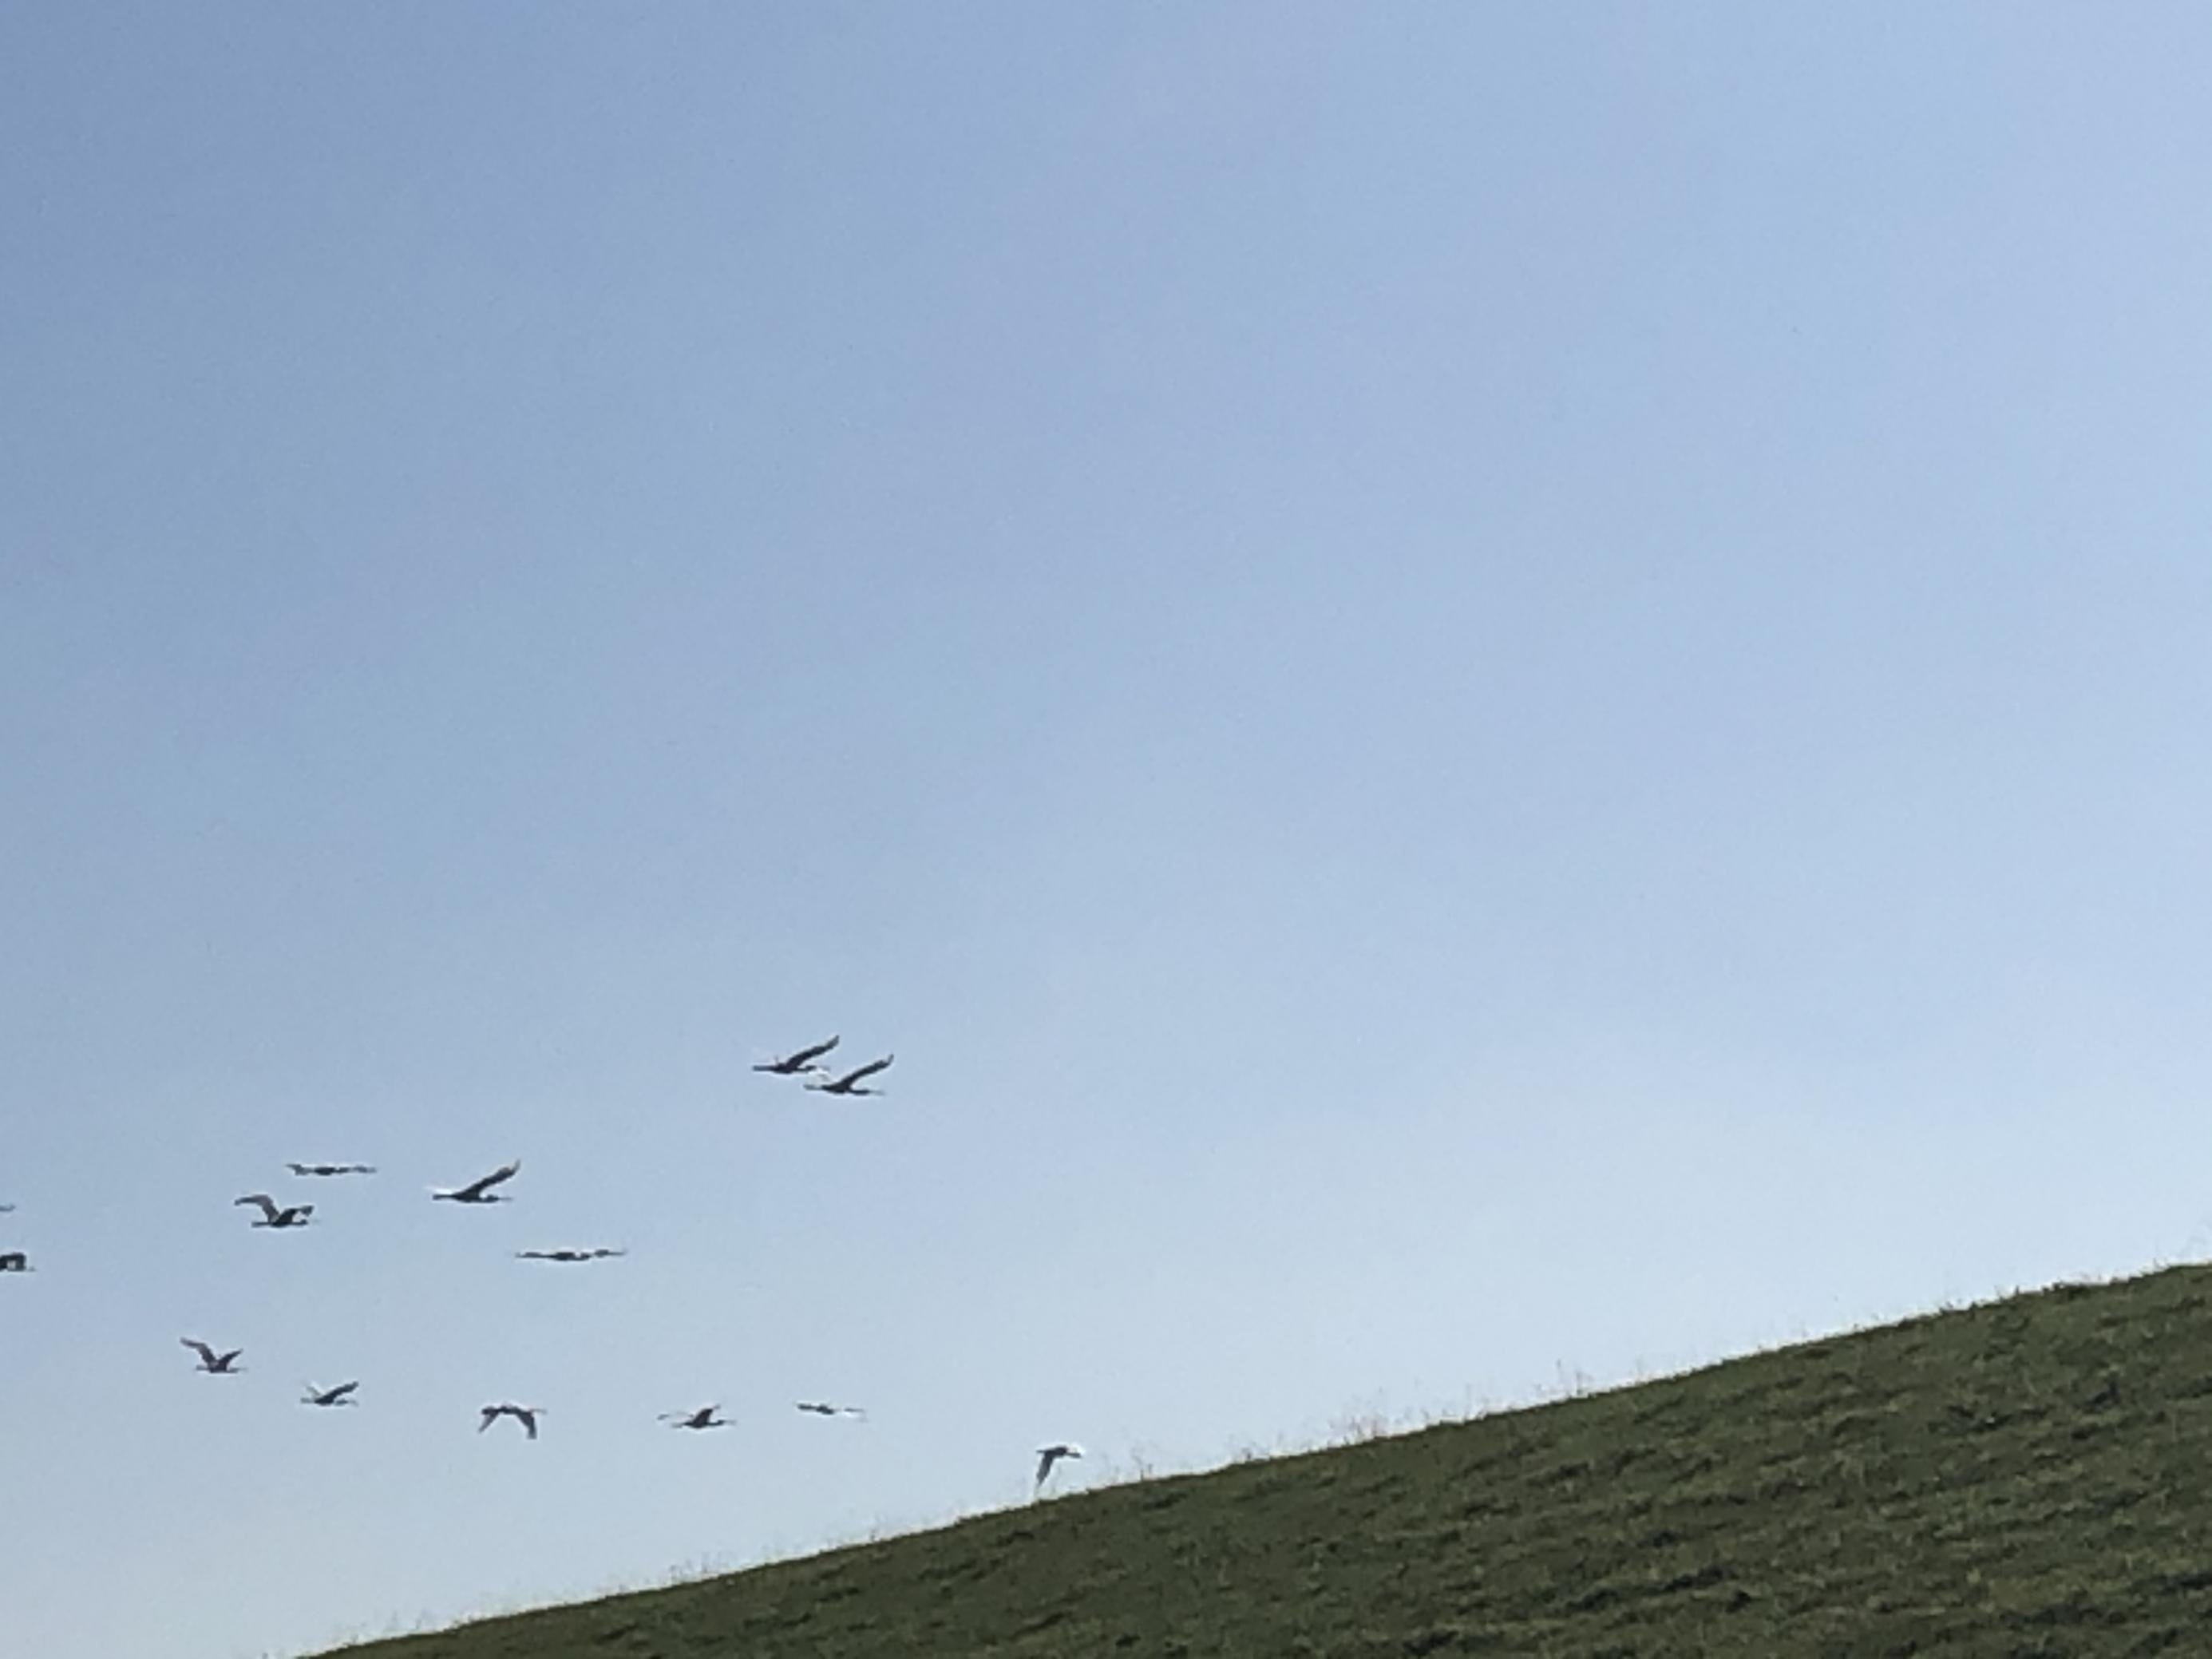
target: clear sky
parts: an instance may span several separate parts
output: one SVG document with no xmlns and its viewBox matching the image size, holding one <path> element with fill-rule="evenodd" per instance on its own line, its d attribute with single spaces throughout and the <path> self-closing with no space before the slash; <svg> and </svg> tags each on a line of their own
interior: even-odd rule
<svg viewBox="0 0 2212 1659">
<path fill-rule="evenodd" d="M 38 1273 L 0 1280 L 0 1611 L 7 1647 L 47 1659 L 231 1659 L 819 1545 L 1022 1498 L 1040 1441 L 1085 1443 L 1069 1485 L 1317 1438 L 1349 1419 L 1516 1401 L 2018 1285 L 2212 1253 L 2212 15 L 2198 7 L 23 5 L 0 13 L 0 1193 Z M 896 1051 L 884 1099 L 830 1103 L 745 1067 L 833 1030 L 856 1060 Z M 514 1205 L 470 1212 L 423 1196 L 520 1156 Z M 260 1188 L 318 1200 L 309 1230 L 255 1232 L 230 1200 Z M 518 1247 L 608 1243 L 629 1256 L 575 1270 L 513 1261 Z M 496 1399 L 548 1407 L 543 1440 L 471 1431 Z M 246 1376 L 197 1376 L 180 1336 L 246 1346 Z M 370 1182 L 293 1182 L 291 1158 L 372 1161 Z M 301 1410 L 296 1384 L 356 1376 L 360 1410 Z M 676 1435 L 653 1417 L 713 1399 L 737 1427 Z M 808 1396 L 865 1404 L 865 1425 L 799 1417 Z"/>
</svg>

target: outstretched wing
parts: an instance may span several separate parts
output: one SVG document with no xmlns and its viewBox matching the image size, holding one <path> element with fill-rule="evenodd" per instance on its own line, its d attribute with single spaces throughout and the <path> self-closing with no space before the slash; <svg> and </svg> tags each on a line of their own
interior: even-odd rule
<svg viewBox="0 0 2212 1659">
<path fill-rule="evenodd" d="M 234 1200 L 234 1206 L 252 1205 L 258 1206 L 267 1222 L 274 1224 L 279 1216 L 279 1207 L 269 1194 L 256 1193 L 242 1195 Z"/>
<path fill-rule="evenodd" d="M 1056 1447 L 1041 1449 L 1033 1484 L 1042 1486 L 1060 1455 L 1060 1449 Z"/>
<path fill-rule="evenodd" d="M 210 1346 L 203 1341 L 193 1339 L 180 1339 L 180 1344 L 195 1352 L 205 1365 L 213 1368 L 217 1363 L 217 1356 Z"/>
<path fill-rule="evenodd" d="M 887 1054 L 882 1058 L 856 1069 L 840 1080 L 842 1086 L 848 1088 L 890 1067 L 895 1060 L 895 1054 Z"/>
<path fill-rule="evenodd" d="M 830 1039 L 799 1050 L 788 1056 L 785 1063 L 794 1070 L 806 1066 L 833 1050 L 838 1046 L 840 1036 L 833 1035 Z"/>
<path fill-rule="evenodd" d="M 497 1419 L 507 1412 L 507 1408 L 504 1407 L 485 1407 L 481 1409 L 478 1432 L 482 1432 L 488 1429 Z"/>
<path fill-rule="evenodd" d="M 320 1397 L 326 1403 L 336 1403 L 354 1393 L 361 1384 L 356 1380 L 344 1382 L 331 1389 Z"/>
<path fill-rule="evenodd" d="M 479 1198 L 494 1188 L 514 1177 L 520 1170 L 520 1160 L 515 1160 L 457 1190 L 453 1195 L 456 1198 L 469 1200 Z"/>
</svg>

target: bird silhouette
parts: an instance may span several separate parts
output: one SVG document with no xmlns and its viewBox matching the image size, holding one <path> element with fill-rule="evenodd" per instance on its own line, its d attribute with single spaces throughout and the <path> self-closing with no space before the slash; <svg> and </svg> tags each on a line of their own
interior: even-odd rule
<svg viewBox="0 0 2212 1659">
<path fill-rule="evenodd" d="M 895 1054 L 887 1055 L 840 1076 L 819 1075 L 810 1079 L 805 1085 L 810 1091 L 841 1096 L 869 1096 L 883 1094 L 883 1090 L 863 1086 L 865 1079 L 884 1071 L 894 1062 Z"/>
<path fill-rule="evenodd" d="M 795 1051 L 790 1054 L 753 1065 L 754 1071 L 780 1075 L 790 1075 L 822 1070 L 814 1062 L 837 1047 L 840 1038 L 834 1036 L 830 1039 Z"/>
<path fill-rule="evenodd" d="M 211 1375 L 239 1375 L 242 1370 L 235 1364 L 242 1355 L 242 1348 L 219 1353 L 205 1342 L 194 1339 L 180 1339 L 181 1345 L 194 1351 L 199 1357 L 198 1370 Z"/>
<path fill-rule="evenodd" d="M 507 1195 L 492 1194 L 491 1189 L 509 1180 L 518 1173 L 520 1167 L 520 1160 L 515 1160 L 460 1188 L 449 1189 L 431 1188 L 431 1196 L 434 1199 L 468 1204 L 483 1204 L 512 1201 Z"/>
<path fill-rule="evenodd" d="M 708 1404 L 688 1413 L 662 1413 L 659 1420 L 669 1423 L 674 1428 L 697 1431 L 732 1426 L 730 1420 L 717 1416 L 718 1404 Z"/>
<path fill-rule="evenodd" d="M 254 1205 L 260 1208 L 264 1218 L 252 1224 L 256 1228 L 286 1229 L 307 1224 L 314 1208 L 313 1204 L 279 1206 L 269 1194 L 257 1193 L 240 1196 L 234 1201 L 235 1206 Z"/>
<path fill-rule="evenodd" d="M 1057 1463 L 1065 1459 L 1081 1459 L 1084 1455 L 1080 1447 L 1071 1443 L 1057 1443 L 1039 1449 L 1033 1492 L 1040 1492 L 1048 1476 Z"/>
<path fill-rule="evenodd" d="M 545 1408 L 518 1406 L 511 1402 L 484 1406 L 481 1409 L 478 1432 L 483 1432 L 501 1416 L 512 1416 L 521 1425 L 528 1439 L 534 1441 L 538 1437 L 537 1418 L 543 1413 Z"/>
</svg>

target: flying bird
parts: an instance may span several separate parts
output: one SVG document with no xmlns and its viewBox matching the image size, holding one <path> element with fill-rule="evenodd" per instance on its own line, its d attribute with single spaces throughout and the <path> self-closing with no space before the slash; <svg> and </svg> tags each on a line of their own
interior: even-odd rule
<svg viewBox="0 0 2212 1659">
<path fill-rule="evenodd" d="M 1057 1463 L 1064 1459 L 1081 1459 L 1084 1455 L 1080 1447 L 1071 1443 L 1058 1443 L 1039 1449 L 1033 1492 L 1040 1492 L 1047 1479 Z"/>
<path fill-rule="evenodd" d="M 822 1070 L 814 1062 L 837 1047 L 840 1038 L 835 1036 L 829 1039 L 796 1051 L 790 1054 L 753 1065 L 754 1071 L 786 1076 Z"/>
<path fill-rule="evenodd" d="M 0 1273 L 24 1273 L 31 1271 L 27 1254 L 21 1251 L 0 1252 Z"/>
<path fill-rule="evenodd" d="M 624 1249 L 605 1247 L 594 1247 L 590 1249 L 524 1249 L 514 1253 L 518 1259 L 567 1263 L 584 1262 L 626 1255 Z"/>
<path fill-rule="evenodd" d="M 545 1410 L 542 1407 L 520 1406 L 511 1403 L 501 1403 L 481 1407 L 478 1433 L 483 1432 L 501 1416 L 512 1416 L 521 1425 L 528 1439 L 534 1441 L 538 1437 L 537 1418 Z"/>
<path fill-rule="evenodd" d="M 303 1177 L 326 1177 L 355 1175 L 371 1175 L 376 1172 L 374 1167 L 361 1164 L 304 1164 L 288 1163 L 287 1167 L 294 1176 Z"/>
<path fill-rule="evenodd" d="M 315 1206 L 310 1204 L 280 1207 L 269 1194 L 256 1193 L 241 1196 L 234 1200 L 234 1206 L 256 1205 L 262 1210 L 264 1219 L 252 1223 L 254 1227 L 283 1229 L 307 1224 Z"/>
<path fill-rule="evenodd" d="M 180 1339 L 181 1344 L 195 1352 L 199 1357 L 198 1370 L 211 1375 L 238 1375 L 240 1370 L 235 1364 L 242 1355 L 243 1349 L 235 1349 L 219 1354 L 207 1343 L 195 1339 Z"/>
<path fill-rule="evenodd" d="M 847 1416 L 863 1419 L 867 1415 L 863 1408 L 816 1401 L 797 1402 L 796 1408 L 801 1412 L 824 1417 Z"/>
<path fill-rule="evenodd" d="M 716 1416 L 719 1408 L 717 1404 L 709 1404 L 688 1413 L 661 1413 L 659 1420 L 669 1423 L 674 1428 L 697 1431 L 732 1426 L 731 1420 Z"/>
<path fill-rule="evenodd" d="M 863 1086 L 865 1079 L 886 1069 L 893 1063 L 896 1055 L 887 1055 L 840 1076 L 820 1074 L 809 1079 L 804 1086 L 811 1091 L 842 1096 L 871 1096 L 883 1094 L 883 1090 Z"/>
<path fill-rule="evenodd" d="M 514 1176 L 520 1168 L 520 1161 L 516 1159 L 463 1187 L 451 1189 L 431 1188 L 431 1195 L 434 1199 L 468 1204 L 482 1204 L 512 1201 L 506 1194 L 492 1194 L 490 1189 Z"/>
<path fill-rule="evenodd" d="M 312 1382 L 304 1383 L 306 1390 L 300 1404 L 324 1407 L 356 1406 L 359 1403 L 349 1396 L 359 1388 L 358 1381 L 349 1381 L 327 1389 L 320 1389 Z"/>
</svg>

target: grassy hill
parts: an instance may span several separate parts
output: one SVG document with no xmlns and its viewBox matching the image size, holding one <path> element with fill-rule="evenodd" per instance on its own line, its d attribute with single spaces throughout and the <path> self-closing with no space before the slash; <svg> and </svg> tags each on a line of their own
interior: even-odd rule
<svg viewBox="0 0 2212 1659">
<path fill-rule="evenodd" d="M 921 1534 L 710 1580 L 347 1650 L 356 1659 L 784 1659 L 787 1656 L 1332 1655 L 2061 1656 L 2212 1653 L 2212 1269 L 2188 1267 L 2102 1287 L 2066 1286 L 1735 1361 L 1676 1378 L 1331 1450 L 1091 1492 Z"/>
</svg>

